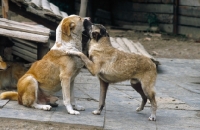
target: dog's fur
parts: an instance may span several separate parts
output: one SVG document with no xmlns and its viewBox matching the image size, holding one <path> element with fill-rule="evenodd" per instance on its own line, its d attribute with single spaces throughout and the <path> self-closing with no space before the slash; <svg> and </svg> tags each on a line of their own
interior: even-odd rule
<svg viewBox="0 0 200 130">
<path fill-rule="evenodd" d="M 63 100 L 65 106 L 69 114 L 80 114 L 78 110 L 83 110 L 85 109 L 81 106 L 76 105 L 73 90 L 74 83 L 74 79 L 84 64 L 79 57 L 66 55 L 66 51 L 72 50 L 75 51 L 82 51 L 82 47 L 81 43 L 84 19 L 78 16 L 74 15 L 70 15 L 62 20 L 58 26 L 56 30 L 56 42 L 54 46 L 50 50 L 42 59 L 33 63 L 31 67 L 23 77 L 19 79 L 17 86 L 17 94 L 10 93 L 11 97 L 18 97 L 18 103 L 25 106 L 30 107 L 36 108 L 37 109 L 48 110 L 52 109 L 50 105 L 56 105 L 57 98 L 51 95 L 62 88 Z M 9 92 L 1 94 L 1 99 L 9 98 Z"/>
<path fill-rule="evenodd" d="M 0 89 L 8 89 L 12 88 L 16 89 L 17 87 L 17 83 L 20 78 L 25 74 L 28 69 L 28 65 L 26 68 L 25 65 L 25 64 L 18 62 L 4 62 L 2 58 L 1 57 L 0 55 L 0 80 L 1 78 L 0 83 Z"/>
<path fill-rule="evenodd" d="M 99 108 L 92 113 L 95 114 L 100 114 L 105 104 L 106 93 L 109 83 L 114 83 L 123 81 L 130 80 L 132 86 L 141 96 L 143 100 L 140 106 L 135 110 L 139 111 L 143 110 L 148 98 L 151 103 L 151 107 L 152 111 L 149 120 L 156 120 L 156 114 L 157 104 L 155 98 L 155 94 L 154 87 L 156 80 L 157 73 L 156 69 L 156 65 L 148 58 L 144 56 L 135 54 L 127 53 L 118 50 L 112 47 L 108 35 L 104 26 L 100 25 L 93 25 L 89 24 L 84 26 L 90 26 L 90 35 L 92 39 L 89 44 L 89 60 L 84 54 L 80 52 L 70 51 L 67 53 L 70 55 L 76 55 L 81 58 L 92 75 L 98 75 L 100 82 L 100 89 Z"/>
</svg>

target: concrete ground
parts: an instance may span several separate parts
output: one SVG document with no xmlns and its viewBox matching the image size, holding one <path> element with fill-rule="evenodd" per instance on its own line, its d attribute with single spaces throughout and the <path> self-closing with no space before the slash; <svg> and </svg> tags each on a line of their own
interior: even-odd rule
<svg viewBox="0 0 200 130">
<path fill-rule="evenodd" d="M 78 104 L 84 106 L 86 110 L 82 111 L 80 115 L 69 115 L 66 110 L 64 105 L 63 105 L 61 92 L 55 93 L 60 99 L 58 108 L 54 108 L 50 111 L 45 111 L 28 108 L 18 105 L 16 101 L 0 100 L 0 120 L 5 121 L 4 123 L 0 122 L 1 129 L 17 129 L 16 123 L 6 127 L 6 121 L 19 120 L 22 122 L 32 121 L 36 124 L 44 123 L 52 125 L 47 129 L 53 129 L 53 124 L 60 126 L 64 125 L 74 129 L 94 129 L 117 130 L 170 130 L 200 130 L 200 60 L 169 59 L 157 59 L 162 63 L 159 67 L 157 81 L 155 86 L 157 94 L 156 96 L 158 105 L 157 116 L 156 122 L 147 120 L 150 115 L 150 105 L 148 101 L 144 110 L 138 113 L 134 110 L 139 106 L 141 99 L 139 94 L 133 90 L 128 81 L 115 84 L 111 84 L 108 90 L 106 101 L 106 106 L 101 115 L 94 115 L 90 113 L 98 107 L 99 89 L 99 83 L 97 77 L 93 77 L 86 69 L 82 69 L 81 73 L 77 77 L 75 81 L 75 93 Z M 32 129 L 37 129 L 37 125 Z"/>
</svg>

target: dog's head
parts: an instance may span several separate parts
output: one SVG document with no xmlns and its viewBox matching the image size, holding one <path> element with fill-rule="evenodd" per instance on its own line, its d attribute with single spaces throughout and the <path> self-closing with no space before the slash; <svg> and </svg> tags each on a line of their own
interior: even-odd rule
<svg viewBox="0 0 200 130">
<path fill-rule="evenodd" d="M 6 61 L 5 63 L 0 55 L 0 71 L 8 69 L 7 68 L 7 66 Z"/>
<path fill-rule="evenodd" d="M 101 37 L 109 37 L 109 35 L 106 29 L 103 25 L 99 24 L 94 24 L 89 20 L 84 20 L 83 27 L 84 25 L 84 29 L 83 34 L 85 37 L 89 37 L 90 39 L 94 39 L 98 41 Z"/>
<path fill-rule="evenodd" d="M 83 24 L 84 18 L 80 18 L 82 17 L 75 15 L 71 15 L 69 16 L 65 18 L 64 17 L 60 24 L 62 33 L 65 35 L 69 36 L 73 33 L 77 35 L 82 33 L 83 29 Z"/>
</svg>

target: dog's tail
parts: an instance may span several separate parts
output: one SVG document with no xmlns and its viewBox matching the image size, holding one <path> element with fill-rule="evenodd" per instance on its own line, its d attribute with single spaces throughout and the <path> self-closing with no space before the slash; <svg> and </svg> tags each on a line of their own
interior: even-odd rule
<svg viewBox="0 0 200 130">
<path fill-rule="evenodd" d="M 0 94 L 0 99 L 7 99 L 17 101 L 18 99 L 18 92 L 7 91 L 9 92 L 4 92 Z"/>
</svg>

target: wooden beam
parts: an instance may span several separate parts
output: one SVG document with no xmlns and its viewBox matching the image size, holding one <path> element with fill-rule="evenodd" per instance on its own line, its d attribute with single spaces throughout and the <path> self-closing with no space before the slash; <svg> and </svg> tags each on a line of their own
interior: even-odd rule
<svg viewBox="0 0 200 130">
<path fill-rule="evenodd" d="M 172 14 L 173 12 L 173 5 L 171 4 L 143 4 L 139 3 L 127 2 L 116 2 L 116 5 L 113 7 L 117 10 L 131 11 L 138 12 L 146 12 L 151 13 L 149 12 L 158 13 L 163 13 Z"/>
<path fill-rule="evenodd" d="M 183 25 L 187 25 L 192 26 L 200 27 L 200 18 L 194 17 L 181 16 L 177 17 L 179 18 L 179 24 Z"/>
<path fill-rule="evenodd" d="M 37 59 L 37 54 L 31 53 L 31 52 L 26 50 L 22 48 L 16 47 L 18 46 L 13 46 L 12 49 L 13 50 L 18 52 L 22 54 L 30 57 L 34 59 Z"/>
<path fill-rule="evenodd" d="M 180 0 L 180 5 L 193 6 L 200 6 L 200 1 L 198 0 Z"/>
<path fill-rule="evenodd" d="M 30 33 L 26 32 L 17 31 L 9 30 L 1 28 L 0 29 L 0 35 L 6 36 L 8 37 L 21 38 L 21 39 L 33 41 L 43 43 L 48 43 L 49 37 L 50 36 L 47 36 L 35 34 Z"/>
<path fill-rule="evenodd" d="M 19 31 L 27 32 L 37 34 L 48 36 L 50 35 L 50 29 L 46 28 L 44 28 L 32 25 L 25 24 L 9 20 L 1 18 L 0 19 L 0 27 L 6 29 L 12 30 Z"/>
<path fill-rule="evenodd" d="M 50 28 L 50 29 L 55 31 L 58 25 L 61 20 L 58 20 L 54 18 L 52 18 L 48 16 L 45 16 L 43 13 L 44 17 L 40 16 L 39 16 L 35 14 L 30 11 L 27 11 L 26 8 L 21 5 L 19 6 L 21 7 L 17 6 L 18 5 L 12 2 L 14 1 L 9 1 L 9 4 L 10 10 L 29 19 L 36 22 L 36 23 L 44 25 L 45 27 Z M 42 15 L 42 12 L 34 10 L 34 12 L 39 12 L 37 13 Z"/>
<path fill-rule="evenodd" d="M 86 17 L 86 16 L 87 11 L 86 13 L 87 9 L 88 0 L 81 0 L 81 3 L 79 15 L 82 17 Z"/>
<path fill-rule="evenodd" d="M 147 15 L 149 14 L 145 12 L 138 12 L 126 11 L 118 10 L 114 10 L 114 11 L 113 15 L 115 19 L 120 20 L 132 22 L 147 22 L 148 18 Z M 163 14 L 155 13 L 159 23 L 173 23 L 173 16 L 174 18 L 173 14 Z"/>
<path fill-rule="evenodd" d="M 20 53 L 14 50 L 13 50 L 12 54 L 13 52 L 13 54 L 22 58 L 30 62 L 35 62 L 37 59 L 32 58 L 26 55 Z"/>
<path fill-rule="evenodd" d="M 186 6 L 179 6 L 179 14 L 181 15 L 188 16 L 193 17 L 191 16 L 196 17 L 200 17 L 200 12 L 199 14 L 200 10 L 200 7 Z"/>
<path fill-rule="evenodd" d="M 183 26 L 179 26 L 178 29 L 179 27 L 178 32 L 179 34 L 186 35 L 186 36 L 199 39 L 200 37 L 200 28 L 193 27 Z"/>
<path fill-rule="evenodd" d="M 8 0 L 1 0 L 2 6 L 2 14 L 3 18 L 10 19 L 9 16 L 8 12 L 9 14 L 9 9 Z"/>
</svg>

